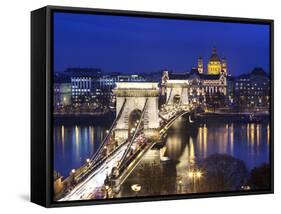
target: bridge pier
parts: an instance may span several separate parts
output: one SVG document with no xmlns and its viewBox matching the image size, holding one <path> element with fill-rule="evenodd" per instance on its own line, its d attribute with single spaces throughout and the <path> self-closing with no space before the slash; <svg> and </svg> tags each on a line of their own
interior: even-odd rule
<svg viewBox="0 0 281 214">
<path fill-rule="evenodd" d="M 155 139 L 155 140 L 159 138 L 159 129 L 147 129 L 143 131 L 145 132 L 144 133 L 146 137 L 146 138 L 151 139 Z"/>
<path fill-rule="evenodd" d="M 118 145 L 122 142 L 124 142 L 127 138 L 128 140 L 128 129 L 115 129 L 114 131 L 115 139 L 118 143 Z"/>
<path fill-rule="evenodd" d="M 188 82 L 185 80 L 168 80 L 166 84 L 167 97 L 166 98 L 166 105 L 172 105 L 176 104 L 177 100 L 176 98 L 178 97 L 179 99 L 178 101 L 180 105 L 188 105 L 189 103 L 189 98 L 188 94 L 189 94 L 188 86 Z"/>
</svg>

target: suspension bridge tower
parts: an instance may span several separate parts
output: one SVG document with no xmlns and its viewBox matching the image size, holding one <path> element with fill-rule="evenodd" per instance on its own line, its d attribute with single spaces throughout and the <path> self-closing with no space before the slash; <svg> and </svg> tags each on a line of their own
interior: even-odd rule
<svg viewBox="0 0 281 214">
<path fill-rule="evenodd" d="M 160 92 L 158 87 L 158 83 L 150 82 L 118 82 L 113 90 L 113 91 L 116 96 L 116 117 L 118 117 L 116 122 L 115 133 L 115 139 L 120 142 L 128 138 L 130 134 L 131 129 L 133 129 L 135 124 L 140 122 L 144 133 L 147 138 L 151 138 L 158 137 L 159 119 L 158 101 Z"/>
</svg>

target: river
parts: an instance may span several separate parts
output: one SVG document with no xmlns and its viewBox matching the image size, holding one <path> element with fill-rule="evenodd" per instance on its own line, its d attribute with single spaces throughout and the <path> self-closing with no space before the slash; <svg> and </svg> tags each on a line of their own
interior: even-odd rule
<svg viewBox="0 0 281 214">
<path fill-rule="evenodd" d="M 159 146 L 149 151 L 144 157 L 140 164 L 136 168 L 123 185 L 120 195 L 126 197 L 136 194 L 130 190 L 130 186 L 135 183 L 141 183 L 150 187 L 151 183 L 147 183 L 143 181 L 144 174 L 153 175 L 155 178 L 160 177 L 168 177 L 160 182 L 173 183 L 169 191 L 169 185 L 165 186 L 163 194 L 171 192 L 174 193 L 174 188 L 178 188 L 177 184 L 180 178 L 181 186 L 191 166 L 193 167 L 205 158 L 213 154 L 228 154 L 243 161 L 249 170 L 264 163 L 269 163 L 270 143 L 270 127 L 269 122 L 251 123 L 229 122 L 214 122 L 189 125 L 183 117 L 173 125 L 168 132 L 162 146 Z M 64 177 L 68 176 L 71 169 L 77 168 L 93 155 L 98 148 L 108 128 L 107 126 L 85 125 L 55 125 L 54 130 L 54 169 Z M 156 178 L 154 182 L 159 182 Z"/>
</svg>

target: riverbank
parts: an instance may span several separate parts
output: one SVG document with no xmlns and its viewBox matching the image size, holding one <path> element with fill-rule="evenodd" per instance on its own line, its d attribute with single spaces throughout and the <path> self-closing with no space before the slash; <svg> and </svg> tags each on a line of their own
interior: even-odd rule
<svg viewBox="0 0 281 214">
<path fill-rule="evenodd" d="M 238 112 L 240 113 L 234 112 L 203 112 L 205 113 L 200 113 L 196 115 L 196 121 L 199 122 L 207 122 L 211 121 L 224 122 L 266 122 L 270 121 L 270 114 L 262 112 L 263 113 L 253 113 L 255 114 L 248 112 Z"/>
<path fill-rule="evenodd" d="M 114 120 L 115 116 L 115 112 L 109 112 L 105 114 L 92 114 L 88 113 L 80 114 L 82 113 L 76 114 L 55 114 L 53 115 L 53 119 L 54 125 L 111 125 Z"/>
</svg>

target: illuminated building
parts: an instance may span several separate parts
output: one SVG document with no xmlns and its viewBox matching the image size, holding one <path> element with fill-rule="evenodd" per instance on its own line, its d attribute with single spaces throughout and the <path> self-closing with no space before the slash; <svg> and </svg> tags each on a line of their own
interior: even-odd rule
<svg viewBox="0 0 281 214">
<path fill-rule="evenodd" d="M 213 75 L 219 75 L 223 73 L 226 75 L 227 75 L 227 63 L 225 58 L 220 59 L 217 53 L 216 47 L 213 47 L 211 56 L 208 63 L 207 68 L 208 66 L 208 74 Z M 200 73 L 199 69 L 201 70 L 202 63 L 200 63 L 199 64 L 200 60 L 198 60 L 198 70 Z"/>
<path fill-rule="evenodd" d="M 109 74 L 101 76 L 98 81 L 99 81 L 99 87 L 96 91 L 96 95 L 103 98 L 106 101 L 103 103 L 108 103 L 108 104 L 111 108 L 115 108 L 115 104 L 116 98 L 112 90 L 116 85 L 117 82 L 144 82 L 145 80 L 145 78 L 144 77 L 140 75 L 134 74 L 127 75 L 119 73 L 111 73 L 113 74 Z"/>
<path fill-rule="evenodd" d="M 81 104 L 83 103 L 88 104 L 92 101 L 91 100 L 95 98 L 95 93 L 96 89 L 98 86 L 98 80 L 101 75 L 101 70 L 99 69 L 85 68 L 70 68 L 65 71 L 66 75 L 67 73 L 71 78 L 71 86 L 72 100 L 74 104 Z"/>
<path fill-rule="evenodd" d="M 203 58 L 199 57 L 197 63 L 197 68 L 192 68 L 190 72 L 176 73 L 165 71 L 162 76 L 162 96 L 165 91 L 166 97 L 166 102 L 173 103 L 174 97 L 187 97 L 184 102 L 189 102 L 205 104 L 208 99 L 212 101 L 214 97 L 219 97 L 222 101 L 227 94 L 227 66 L 225 57 L 221 61 L 216 52 L 216 48 L 213 48 L 211 57 L 208 63 L 207 73 L 204 72 Z"/>
<path fill-rule="evenodd" d="M 236 105 L 242 107 L 251 107 L 249 108 L 258 107 L 269 107 L 269 92 L 270 82 L 269 77 L 262 68 L 256 68 L 250 73 L 241 75 L 235 78 L 234 92 L 235 100 Z"/>
<path fill-rule="evenodd" d="M 57 105 L 66 106 L 71 104 L 71 84 L 69 83 L 55 83 L 54 86 L 54 93 L 55 91 L 54 97 L 54 101 L 55 105 Z"/>
<path fill-rule="evenodd" d="M 201 56 L 198 58 L 198 71 L 199 73 L 203 73 L 204 72 L 203 65 L 203 60 Z"/>
<path fill-rule="evenodd" d="M 71 86 L 69 77 L 65 75 L 56 73 L 54 76 L 54 81 L 53 90 L 54 88 L 53 94 L 54 100 L 53 98 L 54 110 L 58 110 L 60 108 L 71 105 Z"/>
<path fill-rule="evenodd" d="M 229 103 L 227 104 L 232 105 L 234 102 L 234 84 L 235 78 L 232 76 L 227 76 L 227 90 L 226 88 L 227 92 L 227 96 Z"/>
</svg>

